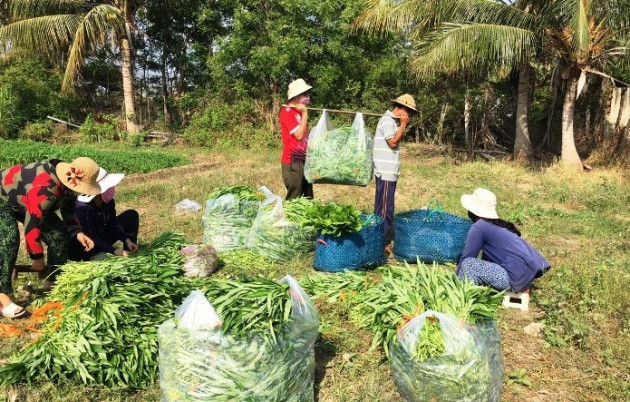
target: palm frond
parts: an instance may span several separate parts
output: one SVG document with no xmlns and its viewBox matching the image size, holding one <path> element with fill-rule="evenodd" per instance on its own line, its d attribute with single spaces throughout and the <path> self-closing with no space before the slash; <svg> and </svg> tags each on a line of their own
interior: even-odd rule
<svg viewBox="0 0 630 402">
<path fill-rule="evenodd" d="M 367 2 L 365 10 L 354 23 L 355 28 L 364 30 L 372 34 L 390 31 L 408 33 L 413 31 L 416 37 L 420 37 L 431 29 L 445 22 L 460 23 L 479 23 L 509 25 L 532 30 L 542 22 L 535 16 L 504 3 L 493 0 L 454 0 L 450 1 L 436 0 L 371 0 Z"/>
<path fill-rule="evenodd" d="M 589 23 L 591 19 L 590 0 L 577 0 L 574 14 L 571 23 L 571 27 L 573 31 L 573 46 L 576 51 L 582 54 L 587 54 L 590 48 L 590 36 Z"/>
<path fill-rule="evenodd" d="M 105 44 L 110 35 L 125 36 L 125 25 L 123 17 L 119 10 L 112 6 L 103 4 L 93 8 L 86 14 L 77 28 L 75 33 L 74 40 L 70 49 L 68 61 L 62 82 L 62 90 L 67 90 L 73 86 L 77 73 L 86 57 L 87 53 Z"/>
<path fill-rule="evenodd" d="M 44 16 L 24 20 L 0 27 L 0 41 L 8 44 L 9 49 L 20 48 L 25 48 L 30 49 L 48 54 L 52 51 L 62 51 L 67 48 L 73 39 L 74 33 L 81 20 L 81 16 L 72 14 L 63 14 L 61 15 Z"/>
<path fill-rule="evenodd" d="M 411 60 L 412 70 L 419 76 L 430 75 L 439 72 L 447 72 L 451 73 L 465 71 L 481 76 L 498 69 L 515 66 L 527 58 L 533 53 L 536 46 L 536 36 L 534 32 L 519 28 L 499 25 L 481 24 L 444 24 L 440 28 L 429 34 L 419 47 L 417 55 Z"/>
<path fill-rule="evenodd" d="M 42 16 L 60 14 L 69 14 L 76 13 L 89 7 L 86 1 L 76 0 L 11 0 L 9 3 L 9 10 L 12 17 L 18 20 Z"/>
</svg>

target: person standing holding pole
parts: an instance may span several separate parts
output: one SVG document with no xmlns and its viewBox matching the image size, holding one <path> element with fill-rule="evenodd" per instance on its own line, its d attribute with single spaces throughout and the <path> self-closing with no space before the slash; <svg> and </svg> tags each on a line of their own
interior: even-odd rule
<svg viewBox="0 0 630 402">
<path fill-rule="evenodd" d="M 417 112 L 415 100 L 410 94 L 404 94 L 393 100 L 393 111 L 387 111 L 379 121 L 375 132 L 373 154 L 374 169 L 376 189 L 374 213 L 383 218 L 385 222 L 384 226 L 385 236 L 384 253 L 391 255 L 392 251 L 390 246 L 391 238 L 390 231 L 394 216 L 395 200 L 394 200 L 400 165 L 399 160 L 399 145 L 405 133 L 411 115 Z M 400 127 L 395 121 L 400 120 Z"/>
<path fill-rule="evenodd" d="M 310 101 L 309 91 L 312 87 L 306 84 L 303 79 L 297 79 L 289 84 L 287 94 L 288 104 L 282 106 L 279 116 L 283 146 L 281 162 L 283 182 L 287 190 L 286 200 L 302 197 L 313 198 L 313 187 L 304 176 L 304 167 L 308 138 L 308 115 L 307 106 Z"/>
</svg>

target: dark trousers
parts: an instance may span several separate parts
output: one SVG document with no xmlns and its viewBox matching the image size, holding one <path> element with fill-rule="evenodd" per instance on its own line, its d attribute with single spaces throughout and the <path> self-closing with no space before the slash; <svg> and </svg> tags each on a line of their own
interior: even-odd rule
<svg viewBox="0 0 630 402">
<path fill-rule="evenodd" d="M 289 164 L 281 164 L 282 172 L 282 178 L 287 191 L 286 200 L 302 197 L 313 198 L 313 185 L 307 181 L 304 176 L 304 162 L 292 162 Z"/>
<path fill-rule="evenodd" d="M 396 181 L 385 181 L 375 176 L 376 191 L 374 209 L 374 213 L 384 219 L 385 246 L 391 242 L 393 236 L 390 232 L 394 217 L 395 199 Z"/>
<path fill-rule="evenodd" d="M 0 293 L 4 293 L 10 296 L 12 292 L 11 274 L 16 261 L 19 249 L 19 240 L 18 221 L 23 223 L 25 218 L 23 211 L 19 210 L 15 210 L 5 203 L 0 201 Z M 59 266 L 67 263 L 68 243 L 68 232 L 60 217 L 55 213 L 51 211 L 46 214 L 40 226 L 41 233 L 40 238 L 47 247 L 46 254 L 46 263 L 50 266 Z"/>
<path fill-rule="evenodd" d="M 118 221 L 130 240 L 136 243 L 139 229 L 139 215 L 137 211 L 133 210 L 127 210 L 117 216 Z M 86 261 L 96 254 L 103 251 L 96 247 L 87 253 L 75 237 L 70 240 L 70 247 L 68 259 L 75 261 Z M 100 237 L 109 244 L 112 245 L 116 243 L 119 239 L 110 231 L 106 230 Z M 124 250 L 130 251 L 125 243 L 123 246 Z"/>
</svg>

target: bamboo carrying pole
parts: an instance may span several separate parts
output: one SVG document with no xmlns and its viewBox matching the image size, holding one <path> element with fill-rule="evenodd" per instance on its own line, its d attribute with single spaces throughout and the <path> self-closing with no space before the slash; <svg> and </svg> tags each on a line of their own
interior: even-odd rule
<svg viewBox="0 0 630 402">
<path fill-rule="evenodd" d="M 368 113 L 357 111 L 347 111 L 341 110 L 327 109 L 315 108 L 307 107 L 308 110 L 319 111 L 325 111 L 333 113 L 352 114 L 361 113 L 365 116 L 383 117 L 383 114 L 369 113 Z"/>
</svg>

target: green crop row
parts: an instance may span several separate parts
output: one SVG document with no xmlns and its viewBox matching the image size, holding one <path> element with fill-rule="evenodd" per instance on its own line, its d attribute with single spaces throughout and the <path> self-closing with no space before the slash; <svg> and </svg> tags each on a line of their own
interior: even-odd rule
<svg viewBox="0 0 630 402">
<path fill-rule="evenodd" d="M 160 169 L 183 165 L 189 162 L 185 157 L 173 153 L 163 152 L 133 150 L 129 149 L 111 150 L 100 149 L 88 146 L 60 145 L 20 140 L 0 140 L 0 168 L 3 169 L 14 165 L 56 158 L 69 161 L 82 156 L 92 158 L 101 166 L 110 171 L 122 172 L 127 174 L 136 173 L 144 173 Z"/>
</svg>

